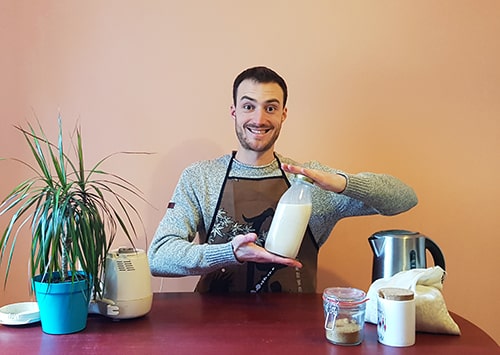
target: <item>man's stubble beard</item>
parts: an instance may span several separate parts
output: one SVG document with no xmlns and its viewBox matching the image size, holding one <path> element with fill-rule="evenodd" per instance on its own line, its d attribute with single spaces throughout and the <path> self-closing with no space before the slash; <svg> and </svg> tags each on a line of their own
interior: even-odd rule
<svg viewBox="0 0 500 355">
<path fill-rule="evenodd" d="M 243 126 L 242 128 L 235 126 L 236 134 L 242 148 L 246 150 L 257 152 L 265 152 L 272 149 L 279 136 L 280 130 L 281 127 L 275 128 L 273 136 L 270 139 L 266 145 L 262 146 L 255 147 L 252 143 L 247 141 L 245 134 L 246 130 Z"/>
</svg>

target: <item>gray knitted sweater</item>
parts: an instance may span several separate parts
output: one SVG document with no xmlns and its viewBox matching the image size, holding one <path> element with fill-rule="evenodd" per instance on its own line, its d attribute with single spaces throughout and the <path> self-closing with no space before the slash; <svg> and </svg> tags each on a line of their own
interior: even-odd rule
<svg viewBox="0 0 500 355">
<path fill-rule="evenodd" d="M 181 276 L 206 274 L 220 268 L 240 263 L 234 257 L 231 243 L 218 244 L 196 243 L 195 238 L 198 232 L 204 241 L 213 218 L 231 155 L 225 155 L 214 160 L 201 161 L 193 164 L 184 170 L 176 187 L 168 209 L 158 227 L 148 252 L 149 262 L 152 274 L 156 276 Z M 344 174 L 348 177 L 347 188 L 340 194 L 326 191 L 314 186 L 312 195 L 313 209 L 309 225 L 319 247 L 325 243 L 336 223 L 341 219 L 346 217 L 376 214 L 393 215 L 406 211 L 417 204 L 417 198 L 413 189 L 394 177 L 383 174 L 368 173 Z M 234 160 L 230 175 L 236 177 L 259 178 L 282 175 L 276 161 L 264 166 L 249 166 Z M 334 173 L 341 172 L 314 161 L 302 164 L 277 154 L 281 162 Z"/>
</svg>

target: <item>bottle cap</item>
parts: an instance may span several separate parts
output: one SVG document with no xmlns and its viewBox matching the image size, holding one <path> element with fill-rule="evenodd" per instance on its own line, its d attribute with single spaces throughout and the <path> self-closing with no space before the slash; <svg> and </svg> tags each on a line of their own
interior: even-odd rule
<svg viewBox="0 0 500 355">
<path fill-rule="evenodd" d="M 310 178 L 304 175 L 300 174 L 295 174 L 295 179 L 298 180 L 310 183 L 311 185 L 313 182 L 314 181 Z"/>
</svg>

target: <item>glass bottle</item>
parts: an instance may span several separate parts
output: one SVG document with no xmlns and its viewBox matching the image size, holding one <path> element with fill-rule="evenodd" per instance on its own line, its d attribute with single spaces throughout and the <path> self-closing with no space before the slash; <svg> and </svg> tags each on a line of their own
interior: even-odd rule
<svg viewBox="0 0 500 355">
<path fill-rule="evenodd" d="M 306 176 L 300 174 L 296 174 L 291 186 L 282 196 L 279 201 L 265 242 L 265 248 L 272 253 L 285 257 L 291 258 L 295 258 L 299 251 L 311 214 L 312 209 L 311 194 L 312 180 Z"/>
</svg>

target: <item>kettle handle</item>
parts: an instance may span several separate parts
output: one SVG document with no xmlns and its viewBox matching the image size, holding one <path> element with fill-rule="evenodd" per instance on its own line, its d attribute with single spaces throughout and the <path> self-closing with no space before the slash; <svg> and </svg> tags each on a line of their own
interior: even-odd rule
<svg viewBox="0 0 500 355">
<path fill-rule="evenodd" d="M 442 252 L 435 242 L 433 242 L 430 238 L 426 237 L 425 242 L 425 247 L 431 254 L 433 258 L 434 262 L 435 265 L 440 266 L 444 271 L 445 269 L 445 261 L 444 256 Z"/>
</svg>

